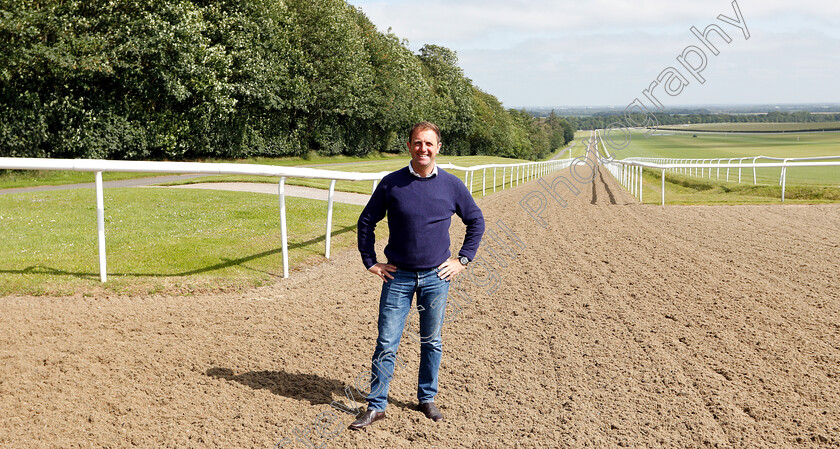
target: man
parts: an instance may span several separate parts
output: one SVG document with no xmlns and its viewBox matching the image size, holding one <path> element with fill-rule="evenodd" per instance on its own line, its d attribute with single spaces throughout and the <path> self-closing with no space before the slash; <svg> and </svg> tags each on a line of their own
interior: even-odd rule
<svg viewBox="0 0 840 449">
<path fill-rule="evenodd" d="M 475 256 L 484 230 L 484 216 L 461 180 L 436 166 L 435 158 L 441 147 L 439 127 L 426 121 L 415 124 L 410 131 L 407 145 L 412 158 L 407 167 L 389 174 L 378 185 L 358 220 L 358 244 L 362 260 L 369 272 L 381 278 L 383 282 L 379 307 L 377 344 L 372 359 L 372 372 L 367 411 L 350 425 L 350 429 L 358 430 L 384 418 L 389 384 L 394 372 L 394 363 L 405 323 L 411 309 L 412 299 L 416 292 L 421 345 L 417 395 L 420 410 L 430 419 L 438 422 L 444 418 L 433 402 L 438 390 L 438 374 L 442 350 L 441 331 L 450 281 L 462 271 Z M 457 258 L 450 259 L 449 229 L 453 213 L 457 214 L 466 225 L 466 234 Z M 374 247 L 374 228 L 387 214 L 390 239 L 384 251 L 388 263 L 378 263 Z"/>
</svg>

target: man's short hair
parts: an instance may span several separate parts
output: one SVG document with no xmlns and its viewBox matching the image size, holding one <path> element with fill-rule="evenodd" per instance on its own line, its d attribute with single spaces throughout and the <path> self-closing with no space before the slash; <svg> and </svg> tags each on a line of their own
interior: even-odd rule
<svg viewBox="0 0 840 449">
<path fill-rule="evenodd" d="M 409 136 L 409 142 L 411 142 L 415 133 L 419 131 L 430 130 L 434 131 L 440 144 L 441 140 L 441 136 L 439 127 L 433 123 L 426 121 L 422 121 L 417 123 L 410 129 Z"/>
</svg>

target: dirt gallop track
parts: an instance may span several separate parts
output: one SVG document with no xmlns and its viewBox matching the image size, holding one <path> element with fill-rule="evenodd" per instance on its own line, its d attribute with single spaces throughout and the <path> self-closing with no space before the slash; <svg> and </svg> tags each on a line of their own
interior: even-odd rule
<svg viewBox="0 0 840 449">
<path fill-rule="evenodd" d="M 830 448 L 840 446 L 840 206 L 664 207 L 638 204 L 606 173 L 600 173 L 562 208 L 534 181 L 479 200 L 490 229 L 517 254 L 506 256 L 488 236 L 480 253 L 487 264 L 473 267 L 475 278 L 463 278 L 458 286 L 461 309 L 444 330 L 444 356 L 438 401 L 447 420 L 434 424 L 413 409 L 419 344 L 405 337 L 400 355 L 408 364 L 395 372 L 387 419 L 360 433 L 344 430 L 353 418 L 330 407 L 334 400 L 351 405 L 344 391 L 367 369 L 375 339 L 378 281 L 364 272 L 355 250 L 256 291 L 193 297 L 73 298 L 5 298 L 0 305 L 0 448 L 167 447 L 271 448 L 285 440 L 287 447 L 441 448 L 634 447 Z M 534 191 L 546 196 L 543 228 L 519 204 Z M 332 410 L 338 418 L 321 437 L 315 427 L 319 414 Z M 523 243 L 520 248 L 500 229 L 499 220 Z"/>
</svg>

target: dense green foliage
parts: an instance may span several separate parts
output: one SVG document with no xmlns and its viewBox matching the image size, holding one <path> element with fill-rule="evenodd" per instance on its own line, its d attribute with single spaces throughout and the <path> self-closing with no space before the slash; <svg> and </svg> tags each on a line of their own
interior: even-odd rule
<svg viewBox="0 0 840 449">
<path fill-rule="evenodd" d="M 363 155 L 375 151 L 403 151 L 408 128 L 418 120 L 428 119 L 440 125 L 447 153 L 502 155 L 531 159 L 542 158 L 569 140 L 573 130 L 567 121 L 536 119 L 522 112 L 505 110 L 497 98 L 476 88 L 458 65 L 455 51 L 428 44 L 416 55 L 395 34 L 380 32 L 360 10 L 341 0 L 181 0 L 0 0 L 0 156 L 132 159 L 190 159 L 208 157 L 230 158 L 319 154 Z"/>
<path fill-rule="evenodd" d="M 632 114 L 630 125 L 646 123 L 652 126 L 692 124 L 729 123 L 818 123 L 840 121 L 840 114 L 815 114 L 805 111 L 788 112 L 782 111 L 772 111 L 765 114 L 722 114 L 700 113 L 663 113 L 659 112 L 651 113 L 652 117 L 646 117 L 641 114 Z M 622 115 L 617 113 L 599 113 L 592 116 L 580 117 L 566 117 L 565 119 L 571 122 L 575 128 L 581 130 L 604 129 L 611 127 L 618 127 L 617 123 L 624 127 L 628 124 Z"/>
</svg>

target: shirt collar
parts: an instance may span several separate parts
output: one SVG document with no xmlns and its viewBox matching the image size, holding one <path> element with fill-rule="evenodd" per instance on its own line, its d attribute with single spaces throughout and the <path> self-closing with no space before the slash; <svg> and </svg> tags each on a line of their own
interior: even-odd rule
<svg viewBox="0 0 840 449">
<path fill-rule="evenodd" d="M 420 174 L 415 171 L 411 163 L 411 161 L 410 160 L 408 165 L 409 167 L 410 173 L 416 177 L 420 178 L 424 178 Z M 436 164 L 436 162 L 432 171 L 427 178 L 430 178 L 434 176 L 438 175 L 438 168 Z"/>
</svg>

